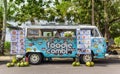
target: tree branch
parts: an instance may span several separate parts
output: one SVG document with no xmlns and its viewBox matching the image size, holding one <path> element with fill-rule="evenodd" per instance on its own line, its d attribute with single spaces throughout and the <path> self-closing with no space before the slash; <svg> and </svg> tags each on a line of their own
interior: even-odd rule
<svg viewBox="0 0 120 74">
<path fill-rule="evenodd" d="M 120 20 L 120 17 L 119 17 L 117 18 L 116 18 L 110 21 L 109 23 L 112 23 Z"/>
</svg>

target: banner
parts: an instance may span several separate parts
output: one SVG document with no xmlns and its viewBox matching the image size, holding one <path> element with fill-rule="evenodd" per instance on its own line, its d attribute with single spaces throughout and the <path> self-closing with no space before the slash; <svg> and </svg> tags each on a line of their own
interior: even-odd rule
<svg viewBox="0 0 120 74">
<path fill-rule="evenodd" d="M 77 46 L 78 52 L 76 53 L 81 54 L 91 54 L 91 49 L 90 51 L 91 43 L 91 31 L 89 30 L 83 30 L 77 29 L 76 33 L 77 31 Z"/>
<path fill-rule="evenodd" d="M 11 49 L 10 53 L 13 54 L 25 54 L 25 30 L 12 30 L 11 33 Z"/>
</svg>

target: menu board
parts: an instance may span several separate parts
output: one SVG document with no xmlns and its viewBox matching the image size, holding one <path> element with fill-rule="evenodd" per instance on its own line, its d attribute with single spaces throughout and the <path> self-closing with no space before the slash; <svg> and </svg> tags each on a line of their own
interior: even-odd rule
<svg viewBox="0 0 120 74">
<path fill-rule="evenodd" d="M 24 48 L 25 42 L 25 30 L 12 30 L 11 33 L 11 49 L 10 53 L 13 54 L 25 54 L 25 46 Z"/>
<path fill-rule="evenodd" d="M 77 29 L 76 34 L 77 32 L 76 36 L 77 34 L 77 44 L 78 54 L 91 54 L 90 45 L 91 47 L 91 31 L 89 30 L 83 30 Z"/>
</svg>

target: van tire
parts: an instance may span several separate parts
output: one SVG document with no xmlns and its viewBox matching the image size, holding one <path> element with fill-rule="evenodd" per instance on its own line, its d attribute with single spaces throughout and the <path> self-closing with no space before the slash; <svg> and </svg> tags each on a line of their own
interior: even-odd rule
<svg viewBox="0 0 120 74">
<path fill-rule="evenodd" d="M 93 55 L 91 54 L 83 54 L 81 55 L 80 55 L 79 59 L 81 63 L 85 64 L 85 63 L 89 61 L 89 62 L 93 61 Z"/>
<path fill-rule="evenodd" d="M 33 65 L 35 65 L 40 64 L 43 60 L 43 56 L 39 53 L 30 53 L 28 59 L 29 57 L 29 63 Z"/>
</svg>

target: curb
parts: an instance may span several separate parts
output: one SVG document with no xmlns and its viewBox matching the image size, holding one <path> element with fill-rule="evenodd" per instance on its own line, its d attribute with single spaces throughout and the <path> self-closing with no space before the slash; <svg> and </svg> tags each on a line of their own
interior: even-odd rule
<svg viewBox="0 0 120 74">
<path fill-rule="evenodd" d="M 12 56 L 0 56 L 0 61 L 8 61 L 12 60 Z"/>
<path fill-rule="evenodd" d="M 120 59 L 120 55 L 109 55 L 105 57 L 108 59 Z"/>
</svg>

